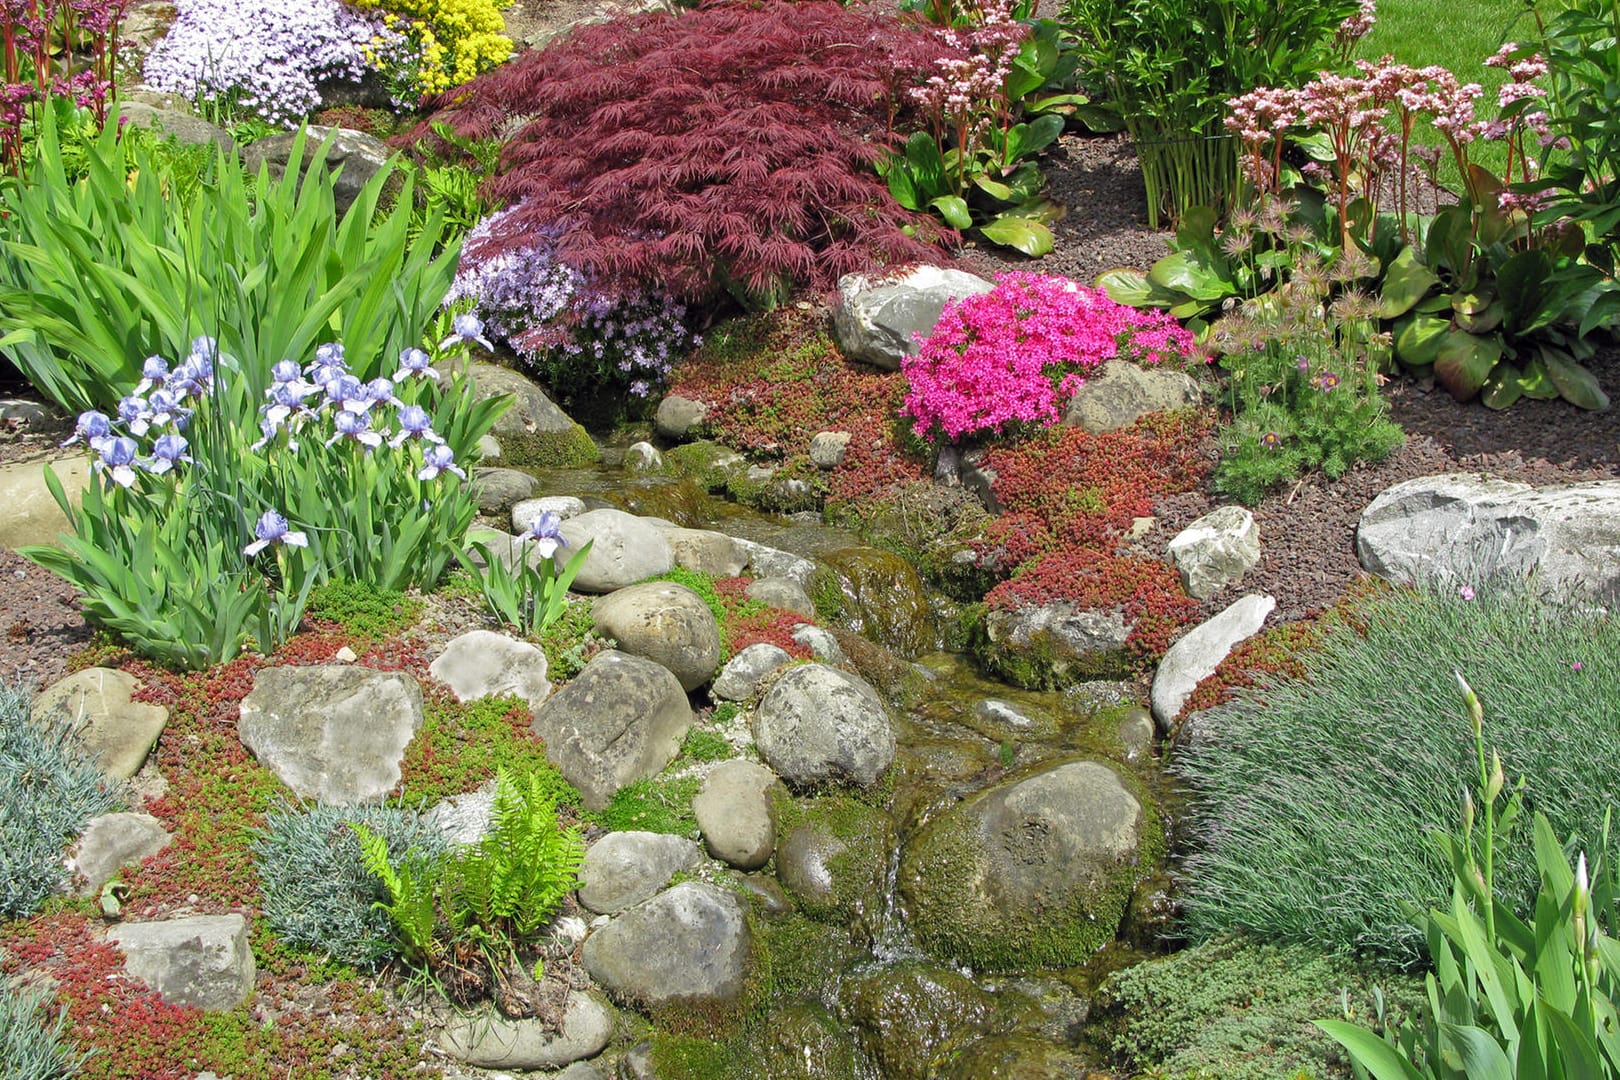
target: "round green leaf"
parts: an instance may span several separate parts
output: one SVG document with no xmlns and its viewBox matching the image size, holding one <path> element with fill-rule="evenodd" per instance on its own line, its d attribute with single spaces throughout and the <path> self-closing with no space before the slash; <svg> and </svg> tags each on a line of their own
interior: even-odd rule
<svg viewBox="0 0 1620 1080">
<path fill-rule="evenodd" d="M 1053 238 L 1050 231 L 1044 224 L 1030 219 L 1015 217 L 1000 217 L 984 225 L 980 230 L 987 239 L 996 244 L 1012 248 L 1032 257 L 1039 257 L 1050 252 L 1053 246 Z"/>
</svg>

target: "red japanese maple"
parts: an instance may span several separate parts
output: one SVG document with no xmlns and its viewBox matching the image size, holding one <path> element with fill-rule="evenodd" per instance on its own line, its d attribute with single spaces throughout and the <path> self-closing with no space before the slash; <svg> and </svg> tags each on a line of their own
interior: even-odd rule
<svg viewBox="0 0 1620 1080">
<path fill-rule="evenodd" d="M 703 300 L 724 289 L 776 296 L 794 283 L 826 287 L 843 273 L 887 262 L 940 260 L 939 244 L 957 239 L 930 218 L 900 209 L 871 167 L 889 144 L 906 88 L 924 78 L 940 45 L 929 35 L 887 16 L 822 0 L 725 1 L 674 14 L 654 13 L 578 29 L 544 50 L 531 52 L 445 96 L 433 120 L 447 122 L 463 137 L 511 136 L 487 192 L 537 228 L 557 229 L 560 258 L 603 283 Z M 413 137 L 431 137 L 425 124 Z"/>
</svg>

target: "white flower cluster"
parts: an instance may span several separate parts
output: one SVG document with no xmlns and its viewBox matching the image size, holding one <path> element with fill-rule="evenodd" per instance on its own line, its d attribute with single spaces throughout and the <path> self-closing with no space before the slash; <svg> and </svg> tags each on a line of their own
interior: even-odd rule
<svg viewBox="0 0 1620 1080">
<path fill-rule="evenodd" d="M 384 31 L 337 0 L 177 0 L 175 22 L 147 57 L 143 76 L 151 87 L 195 100 L 228 98 L 272 123 L 294 124 L 319 104 L 318 81 L 331 78 L 359 78 L 366 69 L 365 48 Z"/>
</svg>

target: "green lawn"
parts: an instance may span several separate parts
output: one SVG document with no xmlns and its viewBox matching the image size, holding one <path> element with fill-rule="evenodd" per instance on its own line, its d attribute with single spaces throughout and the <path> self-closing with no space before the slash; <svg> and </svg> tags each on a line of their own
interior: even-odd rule
<svg viewBox="0 0 1620 1080">
<path fill-rule="evenodd" d="M 1438 64 L 1453 70 L 1462 82 L 1479 82 L 1487 90 L 1480 100 L 1480 115 L 1494 115 L 1496 88 L 1505 80 L 1503 72 L 1482 65 L 1507 40 L 1523 41 L 1536 36 L 1536 27 L 1525 0 L 1379 0 L 1376 26 L 1356 51 L 1357 58 L 1376 59 L 1388 53 L 1398 61 L 1416 67 Z M 1499 172 L 1505 162 L 1505 154 L 1499 146 L 1480 147 L 1473 159 L 1486 168 Z M 1425 141 L 1438 144 L 1442 141 L 1436 132 L 1425 131 Z M 1447 183 L 1455 185 L 1455 170 L 1447 168 Z"/>
</svg>

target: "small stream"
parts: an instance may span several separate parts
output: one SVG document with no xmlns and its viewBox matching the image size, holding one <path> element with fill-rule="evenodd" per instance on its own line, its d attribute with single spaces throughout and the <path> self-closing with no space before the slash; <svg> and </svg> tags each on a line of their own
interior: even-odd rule
<svg viewBox="0 0 1620 1080">
<path fill-rule="evenodd" d="M 710 529 L 809 558 L 833 570 L 844 626 L 883 645 L 910 663 L 905 679 L 882 689 L 890 704 L 897 743 L 893 787 L 877 814 L 888 821 L 872 835 L 894 840 L 869 871 L 877 886 L 853 918 L 852 948 L 818 939 L 820 979 L 813 987 L 791 979 L 792 996 L 772 999 L 765 1043 L 749 1052 L 763 1056 L 759 1076 L 919 1080 L 936 1077 L 1084 1075 L 1075 1068 L 1098 1060 L 1082 1050 L 1090 993 L 1103 975 L 1143 956 L 1137 948 L 1118 940 L 1080 968 L 984 976 L 932 961 L 919 946 L 897 888 L 901 845 L 934 816 L 972 794 L 1062 760 L 1103 760 L 1133 778 L 1167 823 L 1177 813 L 1173 783 L 1158 769 L 1151 722 L 1127 685 L 1092 684 L 1060 693 L 1023 690 L 982 675 L 967 656 L 939 649 L 952 604 L 926 593 L 914 570 L 848 531 L 823 524 L 812 515 L 772 516 L 708 495 L 694 484 L 602 466 L 540 473 L 544 494 L 580 496 L 589 507 L 610 506 L 692 528 Z M 1128 909 L 1123 937 L 1148 946 L 1161 927 L 1142 914 L 1167 907 L 1146 880 Z"/>
</svg>

